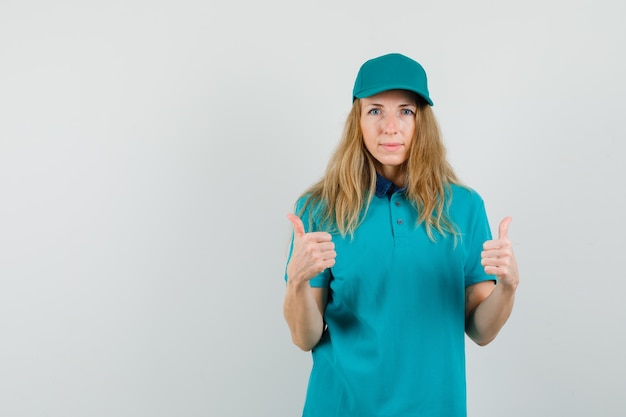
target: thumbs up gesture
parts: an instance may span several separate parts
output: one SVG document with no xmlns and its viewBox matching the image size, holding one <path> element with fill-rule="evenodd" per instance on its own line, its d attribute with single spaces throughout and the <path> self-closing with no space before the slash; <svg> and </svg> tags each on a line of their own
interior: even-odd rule
<svg viewBox="0 0 626 417">
<path fill-rule="evenodd" d="M 481 254 L 482 259 L 481 263 L 486 273 L 497 276 L 500 284 L 516 288 L 519 282 L 519 276 L 516 258 L 513 251 L 511 242 L 508 237 L 508 231 L 512 218 L 507 216 L 500 222 L 498 230 L 498 238 L 493 240 L 486 241 L 483 245 L 483 250 Z"/>
<path fill-rule="evenodd" d="M 294 228 L 293 248 L 290 260 L 287 269 L 288 280 L 298 284 L 309 280 L 328 268 L 334 266 L 336 255 L 334 244 L 331 235 L 325 232 L 319 232 L 305 233 L 304 226 L 301 219 L 292 213 L 287 215 Z"/>
</svg>

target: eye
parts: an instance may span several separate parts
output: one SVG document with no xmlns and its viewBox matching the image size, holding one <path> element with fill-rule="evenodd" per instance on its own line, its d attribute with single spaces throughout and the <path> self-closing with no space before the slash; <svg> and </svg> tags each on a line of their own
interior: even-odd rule
<svg viewBox="0 0 626 417">
<path fill-rule="evenodd" d="M 368 114 L 373 115 L 379 115 L 381 114 L 381 110 L 378 108 L 373 108 L 368 111 Z"/>
<path fill-rule="evenodd" d="M 410 116 L 415 115 L 415 113 L 412 109 L 408 108 L 405 108 L 401 110 L 401 114 L 406 116 Z"/>
</svg>

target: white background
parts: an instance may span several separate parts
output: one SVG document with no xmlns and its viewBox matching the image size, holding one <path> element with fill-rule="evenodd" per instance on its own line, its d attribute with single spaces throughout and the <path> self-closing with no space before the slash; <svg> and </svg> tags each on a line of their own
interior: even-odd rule
<svg viewBox="0 0 626 417">
<path fill-rule="evenodd" d="M 624 270 L 624 144 L 626 8 L 620 0 L 441 1 L 437 2 L 328 1 L 303 3 L 283 0 L 230 2 L 183 1 L 1 1 L 0 14 L 0 416 L 40 416 L 147 416 L 284 417 L 300 415 L 311 359 L 292 344 L 282 316 L 283 272 L 291 229 L 286 217 L 299 193 L 322 175 L 351 105 L 351 87 L 361 62 L 388 52 L 403 52 L 424 64 L 451 161 L 460 177 L 484 197 L 494 234 L 501 217 L 513 216 L 510 231 L 522 273 L 515 312 L 495 342 L 482 349 L 468 343 L 468 407 L 470 416 L 626 416 Z"/>
</svg>

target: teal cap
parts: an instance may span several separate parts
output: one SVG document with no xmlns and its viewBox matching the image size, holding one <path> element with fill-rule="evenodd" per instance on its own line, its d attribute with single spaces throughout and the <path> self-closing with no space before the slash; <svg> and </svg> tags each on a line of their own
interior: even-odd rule
<svg viewBox="0 0 626 417">
<path fill-rule="evenodd" d="M 429 105 L 433 106 L 433 103 L 429 96 L 427 85 L 427 77 L 424 68 L 416 61 L 408 57 L 398 53 L 391 53 L 366 61 L 361 67 L 357 75 L 353 90 L 353 101 L 357 98 L 364 98 L 369 97 L 387 90 L 400 89 L 414 92 L 423 98 Z"/>
</svg>

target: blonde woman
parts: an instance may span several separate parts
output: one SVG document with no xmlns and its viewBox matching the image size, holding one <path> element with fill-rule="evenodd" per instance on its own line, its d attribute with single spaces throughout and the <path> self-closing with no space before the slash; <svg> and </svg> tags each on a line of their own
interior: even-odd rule
<svg viewBox="0 0 626 417">
<path fill-rule="evenodd" d="M 460 183 L 448 161 L 432 106 L 425 70 L 418 62 L 402 54 L 392 53 L 366 61 L 358 72 L 353 91 L 353 104 L 340 142 L 329 163 L 324 177 L 301 195 L 296 204 L 295 214 L 287 215 L 295 228 L 285 274 L 284 315 L 294 343 L 304 351 L 312 351 L 313 363 L 302 416 L 309 417 L 430 416 L 453 417 L 466 415 L 464 334 L 481 346 L 493 341 L 512 311 L 519 273 L 508 234 L 510 216 L 501 221 L 498 239 L 492 239 L 483 200 L 474 190 Z"/>
</svg>

